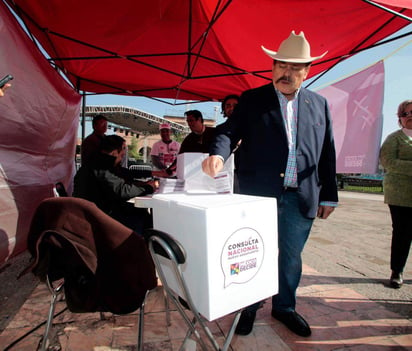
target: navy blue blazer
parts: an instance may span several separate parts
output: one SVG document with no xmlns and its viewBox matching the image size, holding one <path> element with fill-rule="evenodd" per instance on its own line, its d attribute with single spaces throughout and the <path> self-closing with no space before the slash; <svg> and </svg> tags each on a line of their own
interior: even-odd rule
<svg viewBox="0 0 412 351">
<path fill-rule="evenodd" d="M 279 197 L 283 190 L 288 154 L 288 145 L 286 131 L 281 113 L 279 101 L 272 83 L 243 93 L 233 115 L 225 123 L 218 126 L 216 138 L 210 149 L 210 155 L 222 155 L 226 161 L 232 151 L 230 145 L 236 145 L 237 141 L 242 139 L 242 143 L 237 151 L 238 155 L 237 173 L 239 182 L 239 192 L 243 194 L 274 197 Z M 298 176 L 298 193 L 301 213 L 309 218 L 315 218 L 320 201 L 338 201 L 336 177 L 336 160 L 330 113 L 326 99 L 319 95 L 301 87 L 298 97 L 298 121 L 296 149 Z"/>
</svg>

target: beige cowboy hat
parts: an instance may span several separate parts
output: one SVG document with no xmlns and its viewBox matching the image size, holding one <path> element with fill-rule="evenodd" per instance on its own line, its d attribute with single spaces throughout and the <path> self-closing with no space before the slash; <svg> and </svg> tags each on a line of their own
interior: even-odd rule
<svg viewBox="0 0 412 351">
<path fill-rule="evenodd" d="M 304 35 L 303 30 L 297 36 L 293 30 L 287 39 L 286 39 L 281 43 L 277 52 L 270 50 L 266 49 L 263 45 L 261 47 L 266 54 L 273 59 L 286 62 L 301 63 L 308 63 L 314 61 L 323 57 L 327 52 L 326 50 L 321 56 L 311 57 L 310 52 L 310 46 Z"/>
</svg>

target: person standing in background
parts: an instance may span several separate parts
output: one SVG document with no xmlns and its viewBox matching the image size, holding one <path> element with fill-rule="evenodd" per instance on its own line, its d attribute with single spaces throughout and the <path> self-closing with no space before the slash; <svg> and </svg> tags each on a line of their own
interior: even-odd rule
<svg viewBox="0 0 412 351">
<path fill-rule="evenodd" d="M 89 163 L 100 151 L 101 142 L 104 137 L 107 130 L 107 119 L 102 115 L 97 115 L 92 119 L 92 124 L 93 132 L 88 136 L 84 139 L 81 145 L 81 164 L 82 166 Z"/>
<path fill-rule="evenodd" d="M 389 206 L 392 222 L 392 237 L 391 246 L 390 267 L 392 272 L 390 278 L 390 286 L 396 289 L 400 288 L 403 284 L 403 271 L 407 261 L 411 245 L 412 237 L 412 231 L 410 221 L 412 217 L 412 100 L 406 100 L 399 105 L 397 114 L 400 129 L 394 132 L 387 137 L 381 147 L 380 154 L 380 161 L 385 171 L 383 184 L 384 188 L 384 202 Z"/>
<path fill-rule="evenodd" d="M 228 95 L 223 99 L 221 109 L 222 107 L 222 111 L 223 117 L 228 118 L 230 118 L 235 108 L 239 101 L 240 96 L 233 94 L 229 95 Z"/>
<path fill-rule="evenodd" d="M 206 126 L 204 124 L 204 120 L 201 112 L 197 110 L 190 110 L 185 112 L 186 121 L 191 131 L 186 137 L 183 141 L 180 148 L 179 154 L 187 152 L 192 152 L 209 153 L 209 147 L 215 135 L 215 128 Z"/>
<path fill-rule="evenodd" d="M 165 171 L 170 177 L 173 173 L 173 171 L 170 167 L 175 163 L 175 161 L 180 149 L 180 143 L 172 140 L 170 136 L 171 132 L 171 127 L 169 123 L 162 123 L 159 127 L 161 138 L 162 139 L 153 144 L 151 152 L 151 158 L 152 162 L 156 169 L 160 171 Z"/>
</svg>

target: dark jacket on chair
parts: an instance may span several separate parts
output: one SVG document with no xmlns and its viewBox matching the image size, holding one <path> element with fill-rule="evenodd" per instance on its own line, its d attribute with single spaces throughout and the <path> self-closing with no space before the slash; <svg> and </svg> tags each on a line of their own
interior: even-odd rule
<svg viewBox="0 0 412 351">
<path fill-rule="evenodd" d="M 143 238 L 97 208 L 95 204 L 83 199 L 68 197 L 46 199 L 40 203 L 33 218 L 28 237 L 28 248 L 33 257 L 33 262 L 28 268 L 42 280 L 46 280 L 47 274 L 52 282 L 63 277 L 67 305 L 72 312 L 84 312 L 107 311 L 114 313 L 121 314 L 133 312 L 141 306 L 147 291 L 157 286 L 157 282 L 154 266 L 145 242 Z"/>
</svg>

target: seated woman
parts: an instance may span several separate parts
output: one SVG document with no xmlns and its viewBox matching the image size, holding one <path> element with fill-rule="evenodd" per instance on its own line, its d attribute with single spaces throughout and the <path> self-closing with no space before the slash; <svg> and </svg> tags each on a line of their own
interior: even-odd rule
<svg viewBox="0 0 412 351">
<path fill-rule="evenodd" d="M 128 202 L 129 199 L 138 196 L 142 196 L 153 193 L 158 187 L 157 181 L 139 182 L 133 182 L 133 177 L 127 174 L 127 169 L 122 168 L 120 164 L 126 149 L 126 143 L 124 139 L 116 135 L 109 135 L 103 139 L 100 152 L 97 155 L 90 163 L 81 167 L 76 174 L 74 180 L 74 185 L 73 196 L 83 198 L 95 203 L 98 207 L 110 216 L 141 235 L 145 228 L 152 227 L 152 220 L 151 216 L 146 209 L 136 208 L 133 204 Z"/>
</svg>

